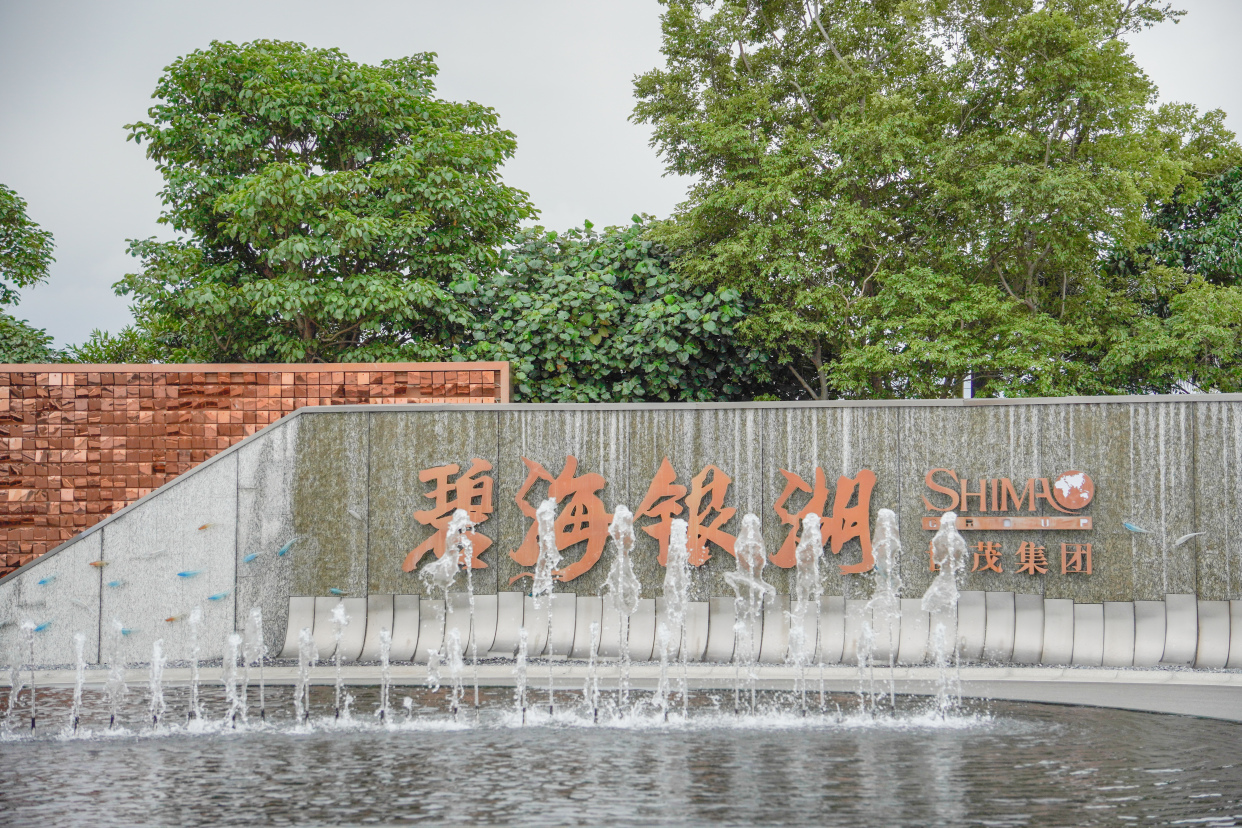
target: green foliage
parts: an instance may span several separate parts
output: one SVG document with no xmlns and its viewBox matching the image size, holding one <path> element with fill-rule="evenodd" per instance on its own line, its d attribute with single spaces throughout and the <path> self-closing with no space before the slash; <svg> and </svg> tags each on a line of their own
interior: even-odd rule
<svg viewBox="0 0 1242 828">
<path fill-rule="evenodd" d="M 136 316 L 176 335 L 180 357 L 212 361 L 311 361 L 435 359 L 450 353 L 469 319 L 466 308 L 448 286 L 452 281 L 493 271 L 500 246 L 533 211 L 525 194 L 502 184 L 498 170 L 516 149 L 514 135 L 499 128 L 496 112 L 477 104 L 447 102 L 434 96 L 434 55 L 421 54 L 372 66 L 353 63 L 340 51 L 272 40 L 239 45 L 216 42 L 169 65 L 157 86 L 149 121 L 129 125 L 131 139 L 146 144 L 164 179 L 162 221 L 184 236 L 176 242 L 133 241 L 130 252 L 142 259 L 143 270 L 117 283 L 118 292 L 134 295 Z"/>
<path fill-rule="evenodd" d="M 32 364 L 53 363 L 61 361 L 61 354 L 52 347 L 53 339 L 45 330 L 32 327 L 26 320 L 19 320 L 6 313 L 0 312 L 0 363 L 11 364 Z"/>
<path fill-rule="evenodd" d="M 17 288 L 31 286 L 47 280 L 49 267 L 54 260 L 52 253 L 54 245 L 51 233 L 42 229 L 27 216 L 26 202 L 12 190 L 0 183 L 0 305 L 14 305 L 18 299 Z"/>
<path fill-rule="evenodd" d="M 1125 279 L 1101 265 L 1109 251 L 1138 251 L 1153 240 L 1152 209 L 1236 164 L 1240 152 L 1219 111 L 1201 115 L 1185 105 L 1156 106 L 1156 90 L 1126 50 L 1123 35 L 1177 16 L 1155 0 L 671 0 L 663 18 L 665 67 L 637 78 L 635 119 L 654 126 L 654 141 L 672 171 L 697 177 L 687 202 L 655 234 L 683 255 L 677 267 L 696 283 L 737 288 L 758 305 L 739 328 L 747 343 L 771 351 L 811 397 L 932 397 L 956 394 L 969 376 L 977 395 L 1013 396 L 1179 389 L 1192 380 L 1184 362 L 1189 351 L 1213 348 L 1225 370 L 1237 370 L 1196 283 L 1148 266 L 1132 268 Z M 1158 324 L 1159 338 L 1146 331 L 1146 302 L 1160 290 L 1178 325 Z M 1182 354 L 1145 373 L 1140 352 Z"/>
<path fill-rule="evenodd" d="M 125 326 L 117 335 L 95 328 L 83 344 L 66 347 L 62 361 L 83 364 L 156 364 L 168 361 L 187 361 L 176 358 L 177 349 L 174 341 L 152 335 L 149 329 L 139 324 Z"/>
<path fill-rule="evenodd" d="M 712 290 L 690 284 L 670 270 L 672 256 L 664 246 L 647 238 L 648 224 L 636 215 L 632 225 L 595 232 L 590 225 L 560 234 L 537 228 L 520 233 L 497 273 L 477 284 L 463 281 L 456 287 L 468 298 L 475 315 L 474 344 L 467 357 L 512 362 L 516 400 L 536 402 L 689 401 L 748 399 L 769 377 L 764 354 L 736 344 L 734 331 L 749 310 L 735 289 Z"/>
</svg>

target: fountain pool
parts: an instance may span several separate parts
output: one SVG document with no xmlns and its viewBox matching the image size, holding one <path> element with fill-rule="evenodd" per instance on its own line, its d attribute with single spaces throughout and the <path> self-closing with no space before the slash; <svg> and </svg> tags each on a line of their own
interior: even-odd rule
<svg viewBox="0 0 1242 828">
<path fill-rule="evenodd" d="M 596 725 L 579 692 L 559 691 L 555 716 L 532 704 L 523 727 L 508 688 L 484 688 L 479 715 L 453 719 L 442 692 L 396 684 L 391 697 L 414 701 L 382 724 L 369 712 L 380 707 L 379 688 L 357 686 L 353 717 L 334 719 L 334 687 L 313 686 L 309 723 L 294 722 L 293 687 L 268 687 L 268 721 L 229 727 L 223 693 L 205 693 L 205 719 L 184 724 L 191 697 L 186 686 L 165 689 L 171 725 L 151 726 L 146 701 L 132 692 L 122 712 L 123 726 L 108 732 L 109 703 L 101 692 L 84 693 L 79 733 L 71 738 L 53 727 L 0 742 L 7 767 L 22 767 L 0 789 L 5 824 L 69 825 L 402 824 L 629 824 L 1013 825 L 1236 824 L 1242 813 L 1242 725 L 1174 716 L 1008 702 L 967 703 L 950 717 L 936 715 L 931 700 L 897 697 L 897 708 L 861 713 L 856 694 L 829 694 L 802 717 L 786 695 L 761 690 L 756 715 L 733 715 L 731 693 L 692 692 L 687 715 L 678 710 L 665 723 L 648 692 L 633 691 L 638 711 L 618 716 L 609 693 Z M 61 689 L 44 692 L 40 706 L 47 719 L 68 717 L 72 693 Z"/>
</svg>

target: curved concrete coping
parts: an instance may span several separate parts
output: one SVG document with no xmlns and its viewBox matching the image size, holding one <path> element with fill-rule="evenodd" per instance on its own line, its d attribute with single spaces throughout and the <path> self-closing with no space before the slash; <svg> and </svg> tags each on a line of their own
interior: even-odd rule
<svg viewBox="0 0 1242 828">
<path fill-rule="evenodd" d="M 897 661 L 902 664 L 918 664 L 926 660 L 929 638 L 929 613 L 922 610 L 922 598 L 902 598 L 901 603 L 901 626 L 897 657 Z"/>
<path fill-rule="evenodd" d="M 985 596 L 986 622 L 982 659 L 991 662 L 1007 662 L 1011 660 L 1015 644 L 1016 604 L 1014 592 L 986 592 Z"/>
<path fill-rule="evenodd" d="M 1140 667 L 1148 667 L 1158 665 L 1164 656 L 1166 633 L 1166 605 L 1164 601 L 1134 601 L 1135 617 L 1135 644 L 1133 666 Z"/>
<path fill-rule="evenodd" d="M 600 640 L 597 654 L 600 659 L 618 659 L 621 654 L 622 613 L 607 599 L 601 599 L 601 625 Z"/>
<path fill-rule="evenodd" d="M 412 661 L 417 650 L 420 628 L 420 597 L 416 595 L 393 595 L 393 609 L 392 646 L 390 654 L 390 661 Z"/>
<path fill-rule="evenodd" d="M 593 639 L 591 625 L 595 623 L 596 629 L 594 637 L 596 642 L 596 653 L 598 653 L 600 637 L 602 633 L 602 622 L 603 598 L 596 596 L 577 596 L 577 604 L 575 614 L 575 622 L 574 641 L 570 657 L 576 659 L 589 659 L 591 655 L 591 643 Z"/>
<path fill-rule="evenodd" d="M 965 662 L 977 662 L 981 660 L 984 652 L 987 616 L 986 593 L 982 591 L 960 591 L 959 596 L 957 619 L 958 652 L 960 659 Z"/>
<path fill-rule="evenodd" d="M 781 663 L 785 661 L 789 644 L 789 606 L 790 596 L 786 594 L 764 600 L 763 617 L 763 630 L 759 655 L 759 661 L 765 663 Z"/>
<path fill-rule="evenodd" d="M 319 596 L 314 599 L 314 615 L 313 634 L 314 644 L 319 659 L 330 659 L 335 654 L 335 640 L 331 613 L 343 599 L 333 596 Z"/>
<path fill-rule="evenodd" d="M 550 602 L 545 596 L 537 603 L 532 596 L 526 595 L 524 599 L 522 626 L 526 630 L 527 638 L 527 656 L 533 658 L 541 655 L 546 648 L 549 635 L 549 629 L 551 609 Z"/>
<path fill-rule="evenodd" d="M 1212 601 L 1200 600 L 1198 604 L 1198 635 L 1197 650 L 1194 664 L 1195 668 L 1224 668 L 1229 660 L 1230 640 L 1230 609 L 1228 601 Z"/>
<path fill-rule="evenodd" d="M 655 599 L 640 599 L 638 607 L 630 619 L 629 630 L 629 645 L 630 657 L 632 661 L 647 661 L 651 659 L 655 650 L 656 621 L 655 604 Z"/>
<path fill-rule="evenodd" d="M 443 599 L 423 597 L 420 601 L 420 614 L 419 633 L 416 652 L 412 660 L 416 663 L 423 664 L 428 663 L 430 651 L 440 651 L 442 647 L 446 617 L 446 608 Z"/>
<path fill-rule="evenodd" d="M 496 623 L 496 604 L 495 595 L 479 595 L 474 597 L 474 633 L 479 654 L 485 656 L 490 650 L 495 637 Z M 470 596 L 465 593 L 452 593 L 449 597 L 445 627 L 446 636 L 452 630 L 456 630 L 463 656 L 469 659 L 471 650 L 470 643 Z"/>
<path fill-rule="evenodd" d="M 1074 604 L 1074 648 L 1071 664 L 1075 666 L 1099 667 L 1102 663 L 1104 648 L 1104 612 L 1102 604 Z"/>
<path fill-rule="evenodd" d="M 341 632 L 340 656 L 342 661 L 357 661 L 362 651 L 367 631 L 368 601 L 366 597 L 346 597 L 341 600 L 346 616 L 346 623 Z"/>
<path fill-rule="evenodd" d="M 726 597 L 713 597 L 708 599 L 708 636 L 703 660 L 711 662 L 730 662 L 733 656 L 734 648 L 735 599 Z"/>
<path fill-rule="evenodd" d="M 1164 652 L 1161 663 L 1169 665 L 1188 665 L 1192 663 L 1197 652 L 1198 620 L 1198 611 L 1196 595 L 1190 594 L 1169 594 L 1165 596 L 1166 614 L 1166 630 Z"/>
<path fill-rule="evenodd" d="M 1242 667 L 1242 600 L 1230 600 L 1230 630 L 1231 630 L 1229 659 L 1226 666 L 1230 668 Z"/>
<path fill-rule="evenodd" d="M 820 607 L 816 601 L 792 601 L 790 612 L 789 651 L 792 658 L 808 664 L 812 663 L 818 644 L 819 613 Z"/>
<path fill-rule="evenodd" d="M 844 604 L 844 628 L 840 663 L 855 665 L 858 661 L 858 645 L 861 634 L 866 601 L 861 599 L 845 599 Z"/>
<path fill-rule="evenodd" d="M 551 629 L 548 645 L 543 654 L 547 656 L 568 658 L 574 646 L 576 610 L 577 610 L 577 595 L 572 593 L 553 593 L 551 597 Z"/>
<path fill-rule="evenodd" d="M 1044 600 L 1042 595 L 1037 595 L 1018 593 L 1015 597 L 1015 623 L 1013 652 L 1011 657 L 1014 662 L 1021 664 L 1039 664 L 1043 649 L 1044 619 Z"/>
<path fill-rule="evenodd" d="M 308 628 L 313 632 L 315 617 L 315 608 L 316 598 L 307 596 L 289 597 L 289 613 L 284 644 L 277 658 L 290 659 L 297 658 L 299 654 L 299 637 L 301 629 Z"/>
<path fill-rule="evenodd" d="M 495 640 L 498 622 L 498 596 L 494 594 L 475 595 L 475 634 L 478 651 L 481 658 L 492 650 Z"/>
<path fill-rule="evenodd" d="M 524 623 L 524 595 L 520 592 L 509 591 L 497 593 L 497 618 L 495 634 L 490 654 L 499 657 L 514 657 L 518 648 L 520 631 Z"/>
<path fill-rule="evenodd" d="M 1022 666 L 999 667 L 966 665 L 959 669 L 961 692 L 963 697 L 1024 702 L 1065 704 L 1193 716 L 1242 722 L 1242 674 L 1174 669 L 1132 669 Z M 885 683 L 891 675 L 899 695 L 931 695 L 936 692 L 939 670 L 933 666 L 896 667 L 876 666 L 874 679 Z M 702 663 L 688 667 L 689 686 L 693 689 L 728 689 L 734 686 L 736 671 L 732 664 Z M 764 689 L 792 690 L 800 672 L 794 666 L 769 664 L 758 666 L 758 686 Z M 844 665 L 823 668 L 825 689 L 831 692 L 857 692 L 859 685 L 858 667 Z M 481 686 L 512 687 L 515 681 L 511 661 L 479 664 L 479 678 Z M 580 661 L 556 662 L 552 672 L 558 687 L 578 685 L 588 676 L 588 664 Z M 351 686 L 375 686 L 381 681 L 378 665 L 350 665 L 342 668 L 342 681 Z M 660 668 L 657 664 L 634 664 L 629 676 L 633 688 L 652 691 L 659 680 Z M 399 685 L 424 684 L 428 673 L 424 665 L 398 664 L 391 668 L 393 682 Z M 36 671 L 35 680 L 40 688 L 75 686 L 74 669 Z M 269 665 L 264 673 L 267 685 L 294 685 L 298 680 L 297 665 Z M 311 671 L 311 684 L 332 685 L 336 673 L 331 664 L 322 663 Z M 188 685 L 191 677 L 189 668 L 167 668 L 163 674 L 167 684 Z M 104 687 L 109 677 L 105 668 L 86 671 L 86 686 Z M 221 667 L 202 667 L 200 680 L 206 684 L 222 681 Z M 126 681 L 133 687 L 147 680 L 146 668 L 126 670 Z M 618 679 L 615 669 L 600 674 L 601 690 L 615 690 Z"/>
<path fill-rule="evenodd" d="M 818 641 L 815 662 L 825 664 L 838 664 L 842 659 L 845 636 L 845 599 L 841 596 L 829 596 L 821 600 Z"/>
<path fill-rule="evenodd" d="M 1044 640 L 1040 663 L 1046 665 L 1067 665 L 1071 663 L 1074 650 L 1074 603 L 1072 599 L 1046 599 L 1044 601 Z"/>
<path fill-rule="evenodd" d="M 1133 665 L 1135 650 L 1135 608 L 1133 602 L 1103 602 L 1103 617 L 1104 621 L 1102 665 L 1110 667 L 1128 667 Z"/>
<path fill-rule="evenodd" d="M 710 632 L 710 609 L 707 602 L 689 602 L 686 621 L 685 638 L 686 651 L 683 658 L 695 662 L 703 660 Z"/>
<path fill-rule="evenodd" d="M 363 661 L 378 661 L 381 656 L 381 647 L 380 634 L 382 630 L 393 631 L 394 601 L 394 595 L 371 594 L 367 597 L 366 620 L 366 633 L 361 652 L 358 658 Z M 391 661 L 391 649 L 388 657 Z"/>
</svg>

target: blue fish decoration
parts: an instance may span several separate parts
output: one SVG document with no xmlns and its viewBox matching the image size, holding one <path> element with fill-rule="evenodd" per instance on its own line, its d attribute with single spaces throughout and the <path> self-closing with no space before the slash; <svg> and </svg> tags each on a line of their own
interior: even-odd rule
<svg viewBox="0 0 1242 828">
<path fill-rule="evenodd" d="M 302 538 L 296 537 L 287 542 L 277 553 L 278 556 L 285 556 L 296 542 Z"/>
<path fill-rule="evenodd" d="M 214 601 L 218 601 L 222 600 L 226 598 L 230 595 L 229 591 L 223 592 L 208 596 L 208 600 Z"/>
<path fill-rule="evenodd" d="M 57 576 L 55 575 L 51 575 L 37 581 L 37 585 L 43 586 L 44 585 L 48 585 L 52 583 L 56 580 Z"/>
<path fill-rule="evenodd" d="M 121 580 L 114 580 L 107 583 L 107 586 L 113 588 L 119 588 L 123 586 L 125 582 Z"/>
<path fill-rule="evenodd" d="M 51 621 L 42 623 L 34 628 L 33 632 L 38 633 L 42 632 L 46 630 L 51 626 Z"/>
<path fill-rule="evenodd" d="M 243 557 L 243 563 L 249 563 L 254 561 L 258 557 L 260 553 L 252 553 Z"/>
<path fill-rule="evenodd" d="M 196 576 L 201 573 L 201 570 L 191 570 L 187 571 L 177 572 L 177 577 L 184 578 L 191 578 Z"/>
<path fill-rule="evenodd" d="M 338 596 L 342 596 L 347 594 L 346 591 L 334 587 L 327 590 L 331 595 Z"/>
<path fill-rule="evenodd" d="M 1150 533 L 1149 531 L 1129 522 L 1123 522 L 1123 527 L 1129 531 L 1133 533 Z"/>
<path fill-rule="evenodd" d="M 136 630 L 127 628 L 122 628 L 120 631 L 123 636 L 128 636 L 136 632 Z"/>
</svg>

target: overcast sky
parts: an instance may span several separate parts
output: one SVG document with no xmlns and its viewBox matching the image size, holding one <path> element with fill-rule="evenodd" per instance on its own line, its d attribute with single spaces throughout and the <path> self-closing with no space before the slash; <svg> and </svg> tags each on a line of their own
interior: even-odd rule
<svg viewBox="0 0 1242 828">
<path fill-rule="evenodd" d="M 438 91 L 444 98 L 476 101 L 498 109 L 502 125 L 516 133 L 520 148 L 505 170 L 505 181 L 530 193 L 545 225 L 562 230 L 588 219 L 599 225 L 625 222 L 636 211 L 666 216 L 684 195 L 684 181 L 668 177 L 648 140 L 648 128 L 630 124 L 633 76 L 660 63 L 659 4 L 653 0 L 527 0 L 436 2 L 213 0 L 206 2 L 115 0 L 106 3 L 0 0 L 0 180 L 27 200 L 31 217 L 56 236 L 56 259 L 50 283 L 27 291 L 15 313 L 52 333 L 60 345 L 82 341 L 93 327 L 116 331 L 130 320 L 126 300 L 113 294 L 111 285 L 137 263 L 125 254 L 126 239 L 167 234 L 157 223 L 160 179 L 140 147 L 126 141 L 123 125 L 144 118 L 160 70 L 179 56 L 217 39 L 241 42 L 266 37 L 339 47 L 356 60 L 369 63 L 422 51 L 439 53 Z M 1235 46 L 1242 27 L 1242 0 L 1180 0 L 1189 13 L 1178 26 L 1165 26 L 1136 38 L 1133 49 L 1165 98 L 1228 111 L 1230 128 L 1242 133 L 1242 51 Z"/>
</svg>

